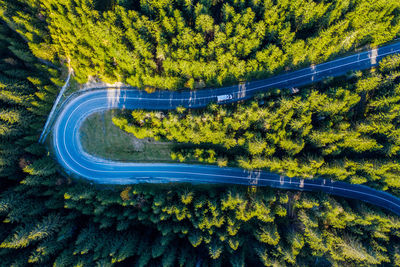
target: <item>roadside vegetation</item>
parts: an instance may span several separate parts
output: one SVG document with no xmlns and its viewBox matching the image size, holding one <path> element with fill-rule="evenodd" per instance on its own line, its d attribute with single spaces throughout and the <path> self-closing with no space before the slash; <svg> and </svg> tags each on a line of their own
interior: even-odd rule
<svg viewBox="0 0 400 267">
<path fill-rule="evenodd" d="M 158 141 L 153 138 L 138 138 L 133 135 L 122 130 L 113 123 L 114 116 L 120 116 L 125 113 L 117 110 L 105 111 L 107 112 L 96 113 L 87 118 L 82 124 L 80 131 L 80 139 L 84 150 L 89 154 L 97 156 L 105 159 L 129 162 L 153 162 L 174 163 L 181 162 L 197 164 L 211 164 L 216 163 L 212 157 L 203 158 L 189 157 L 184 157 L 181 152 L 182 150 L 187 151 L 191 150 L 195 147 L 200 147 L 192 144 L 167 141 Z M 202 147 L 212 155 L 214 153 L 207 144 Z"/>
<path fill-rule="evenodd" d="M 122 161 L 147 162 L 172 162 L 170 155 L 175 143 L 170 142 L 162 142 L 149 138 L 138 139 L 134 135 L 126 133 L 114 125 L 112 121 L 115 111 L 105 111 L 107 112 L 97 113 L 92 115 L 84 121 L 80 129 L 81 136 L 80 137 L 83 148 L 87 153 L 101 157 L 106 159 Z"/>
<path fill-rule="evenodd" d="M 183 85 L 191 87 L 223 84 L 272 74 L 286 65 L 290 68 L 326 59 L 338 53 L 388 41 L 398 34 L 400 12 L 398 1 L 267 1 L 174 1 L 169 5 L 163 1 L 112 1 L 93 2 L 89 0 L 0 0 L 0 38 L 0 266 L 178 266 L 340 266 L 371 266 L 375 265 L 400 266 L 400 218 L 375 206 L 356 201 L 320 194 L 238 186 L 204 186 L 185 184 L 110 186 L 91 184 L 59 174 L 60 167 L 43 146 L 36 142 L 62 82 L 60 71 L 34 56 L 51 61 L 59 67 L 69 55 L 79 81 L 84 82 L 89 74 L 107 81 L 121 80 L 134 85 L 173 89 Z M 279 156 L 298 151 L 297 142 L 306 146 L 312 144 L 305 132 L 331 130 L 336 141 L 322 139 L 311 152 L 317 153 L 316 162 L 321 158 L 351 156 L 348 160 L 357 162 L 357 153 L 364 156 L 365 151 L 357 149 L 375 147 L 382 163 L 388 164 L 390 158 L 397 160 L 398 130 L 398 63 L 393 59 L 372 73 L 356 78 L 355 84 L 327 87 L 320 84 L 294 96 L 276 93 L 265 97 L 264 104 L 254 101 L 240 106 L 212 107 L 204 112 L 211 118 L 222 112 L 240 115 L 239 110 L 248 115 L 239 127 L 244 132 L 256 133 L 257 128 L 243 128 L 253 111 L 269 110 L 272 114 L 288 105 L 281 124 L 271 121 L 270 129 L 274 135 L 281 134 L 277 142 L 273 154 L 279 164 L 285 162 Z M 394 190 L 397 176 L 393 175 L 393 182 L 382 176 L 390 170 L 365 163 L 353 166 L 360 182 L 376 178 L 376 186 Z M 319 96 L 315 102 L 326 106 L 324 114 L 333 120 L 311 116 L 312 129 L 307 128 L 310 112 L 321 112 L 322 107 L 312 107 L 305 94 Z M 182 116 L 182 123 L 190 122 L 189 116 L 202 117 L 193 111 L 184 110 L 164 117 L 166 122 L 174 116 Z M 343 130 L 347 136 L 358 132 L 363 141 L 344 146 L 340 137 Z M 255 164 L 247 146 L 243 146 L 249 164 Z M 349 110 L 361 108 L 360 119 Z M 253 28 L 256 24 L 261 29 L 265 29 L 263 37 Z M 228 164 L 240 162 L 227 154 Z M 280 140 L 287 140 L 294 147 L 280 145 Z M 226 152 L 225 140 L 217 144 Z M 338 165 L 346 174 L 349 169 Z M 215 157 L 221 156 L 215 147 Z"/>
</svg>

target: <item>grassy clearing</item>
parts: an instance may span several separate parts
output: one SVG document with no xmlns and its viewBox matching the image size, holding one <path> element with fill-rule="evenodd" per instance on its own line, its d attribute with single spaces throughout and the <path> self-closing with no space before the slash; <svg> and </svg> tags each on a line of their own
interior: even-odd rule
<svg viewBox="0 0 400 267">
<path fill-rule="evenodd" d="M 123 131 L 117 127 L 112 122 L 112 118 L 115 112 L 111 110 L 103 113 L 98 113 L 94 114 L 85 120 L 82 125 L 80 130 L 81 134 L 81 141 L 84 149 L 87 153 L 111 160 L 145 162 L 173 162 L 170 157 L 170 154 L 174 146 L 174 143 L 168 142 L 161 142 L 150 139 L 138 139 L 134 136 Z"/>
</svg>

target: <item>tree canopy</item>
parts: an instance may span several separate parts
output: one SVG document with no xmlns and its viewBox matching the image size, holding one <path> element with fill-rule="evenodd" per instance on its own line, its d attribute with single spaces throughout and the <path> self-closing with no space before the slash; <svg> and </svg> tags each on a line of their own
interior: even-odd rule
<svg viewBox="0 0 400 267">
<path fill-rule="evenodd" d="M 278 1 L 210 1 L 202 0 L 146 1 L 66 0 L 18 0 L 14 1 L 0 0 L 4 9 L 0 15 L 24 37 L 35 55 L 46 60 L 69 59 L 79 81 L 84 83 L 89 77 L 109 82 L 121 81 L 140 88 L 153 87 L 163 89 L 198 88 L 236 83 L 241 80 L 260 79 L 286 69 L 291 69 L 328 60 L 337 55 L 368 45 L 374 47 L 393 39 L 400 34 L 400 3 L 396 0 L 386 0 L 372 1 L 368 0 Z"/>
<path fill-rule="evenodd" d="M 60 71 L 37 62 L 21 39 L 4 24 L 0 24 L 0 51 L 1 104 L 0 119 L 4 130 L 0 136 L 0 218 L 0 263 L 5 266 L 121 266 L 125 265 L 150 266 L 213 266 L 307 265 L 350 265 L 399 264 L 400 251 L 399 218 L 370 205 L 319 194 L 237 186 L 195 186 L 187 184 L 167 185 L 97 186 L 63 176 L 55 171 L 58 167 L 43 147 L 36 142 L 57 91 L 52 81 L 56 81 Z M 392 61 L 387 61 L 380 67 L 390 73 L 396 63 Z M 20 59 L 21 53 L 32 60 L 26 62 Z M 179 114 L 183 117 L 189 111 L 181 110 Z M 209 150 L 201 153 L 213 154 Z"/>
<path fill-rule="evenodd" d="M 232 83 L 242 79 L 254 79 L 267 76 L 287 68 L 297 68 L 305 64 L 321 62 L 338 54 L 368 45 L 374 46 L 393 39 L 399 32 L 399 2 L 395 0 L 281 1 L 226 1 L 40 0 L 0 0 L 0 48 L 0 261 L 2 266 L 273 266 L 281 265 L 318 266 L 343 266 L 400 265 L 400 222 L 399 217 L 368 204 L 320 194 L 238 186 L 204 186 L 187 184 L 112 186 L 94 185 L 64 174 L 49 152 L 37 140 L 66 71 L 60 64 L 69 57 L 79 81 L 84 82 L 91 76 L 108 82 L 121 81 L 143 88 L 155 89 L 197 88 Z M 298 176 L 326 175 L 356 183 L 373 183 L 376 187 L 396 192 L 398 188 L 399 122 L 399 56 L 383 60 L 378 70 L 353 77 L 350 81 L 336 80 L 306 88 L 298 96 L 276 91 L 239 105 L 223 106 L 213 105 L 202 111 L 180 109 L 163 117 L 154 112 L 135 111 L 128 117 L 114 118 L 115 123 L 141 137 L 147 136 L 194 143 L 193 150 L 175 152 L 176 158 L 195 157 L 205 163 L 221 165 L 234 164 L 250 168 L 266 168 Z M 184 127 L 189 135 L 182 134 L 178 127 Z M 207 145 L 197 147 L 200 141 Z"/>
</svg>

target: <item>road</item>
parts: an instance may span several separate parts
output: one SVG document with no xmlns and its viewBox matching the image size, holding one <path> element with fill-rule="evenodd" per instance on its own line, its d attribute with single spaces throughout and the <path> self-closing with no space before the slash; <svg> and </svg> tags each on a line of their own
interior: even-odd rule
<svg viewBox="0 0 400 267">
<path fill-rule="evenodd" d="M 228 87 L 179 92 L 159 91 L 149 94 L 145 92 L 130 88 L 102 89 L 92 90 L 78 93 L 71 97 L 64 103 L 61 111 L 58 115 L 53 131 L 53 143 L 56 156 L 59 162 L 69 174 L 85 178 L 94 182 L 104 184 L 164 183 L 175 182 L 222 184 L 236 184 L 262 186 L 268 186 L 276 188 L 310 191 L 320 191 L 335 195 L 364 201 L 382 207 L 400 215 L 400 199 L 383 191 L 378 191 L 363 185 L 354 185 L 342 182 L 335 182 L 324 178 L 301 180 L 303 179 L 284 177 L 277 174 L 261 171 L 249 171 L 238 168 L 221 168 L 214 166 L 178 164 L 144 163 L 127 163 L 110 161 L 87 154 L 82 148 L 79 130 L 82 123 L 89 115 L 109 109 L 138 109 L 165 110 L 174 109 L 179 106 L 190 108 L 198 108 L 203 107 L 212 102 L 227 103 L 248 99 L 257 93 L 273 88 L 289 88 L 309 84 L 330 76 L 337 76 L 342 75 L 351 70 L 363 70 L 376 65 L 382 57 L 400 52 L 400 42 L 380 48 L 346 57 L 311 67 L 261 80 Z"/>
</svg>

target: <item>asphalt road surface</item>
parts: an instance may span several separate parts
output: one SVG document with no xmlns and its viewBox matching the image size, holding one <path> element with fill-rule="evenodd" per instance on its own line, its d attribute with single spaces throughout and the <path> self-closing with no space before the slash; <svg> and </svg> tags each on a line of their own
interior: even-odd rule
<svg viewBox="0 0 400 267">
<path fill-rule="evenodd" d="M 390 194 L 361 185 L 354 185 L 342 182 L 335 182 L 328 179 L 305 179 L 291 178 L 263 171 L 249 171 L 238 168 L 222 168 L 215 166 L 180 164 L 140 163 L 115 162 L 90 155 L 83 150 L 80 140 L 80 134 L 79 130 L 82 123 L 89 115 L 109 109 L 140 109 L 163 110 L 174 109 L 179 106 L 190 108 L 201 108 L 212 102 L 223 104 L 248 99 L 258 93 L 273 88 L 288 88 L 297 87 L 315 82 L 331 76 L 340 76 L 351 70 L 361 70 L 369 68 L 378 64 L 379 60 L 388 55 L 400 52 L 400 43 L 395 43 L 381 48 L 353 55 L 311 67 L 261 80 L 228 87 L 179 92 L 159 91 L 149 94 L 145 92 L 130 88 L 109 89 L 103 88 L 77 93 L 64 102 L 53 129 L 53 143 L 56 156 L 59 162 L 69 174 L 87 179 L 97 183 L 110 184 L 159 183 L 179 182 L 221 184 L 236 184 L 260 186 L 268 186 L 276 188 L 310 191 L 320 191 L 335 195 L 364 201 L 382 207 L 400 215 L 400 199 Z"/>
</svg>

